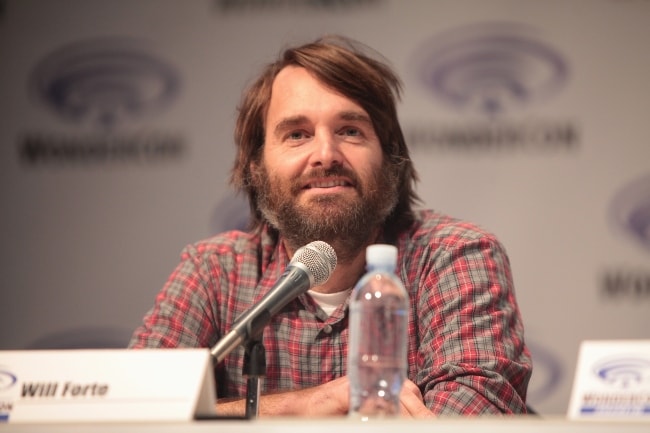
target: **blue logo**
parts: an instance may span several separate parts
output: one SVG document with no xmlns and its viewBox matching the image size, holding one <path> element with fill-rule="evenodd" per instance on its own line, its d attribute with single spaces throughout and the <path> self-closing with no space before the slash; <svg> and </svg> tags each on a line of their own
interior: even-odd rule
<svg viewBox="0 0 650 433">
<path fill-rule="evenodd" d="M 80 123 L 87 122 L 105 129 L 111 129 L 127 120 L 139 118 L 151 113 L 167 105 L 178 94 L 181 80 L 173 67 L 144 48 L 135 40 L 124 38 L 105 38 L 78 42 L 63 47 L 53 52 L 36 65 L 31 76 L 30 85 L 33 92 L 43 103 L 61 117 L 73 122 Z"/>
<path fill-rule="evenodd" d="M 491 117 L 525 106 L 554 94 L 566 84 L 569 73 L 568 66 L 562 55 L 552 47 L 532 36 L 530 28 L 514 23 L 484 23 L 456 29 L 436 36 L 425 44 L 417 53 L 417 68 L 420 79 L 438 100 L 456 109 L 464 111 L 474 111 Z"/>
<path fill-rule="evenodd" d="M 17 381 L 17 377 L 13 374 L 7 371 L 1 370 L 0 371 L 0 391 L 3 391 L 8 389 L 12 387 Z"/>
<path fill-rule="evenodd" d="M 627 388 L 638 385 L 650 380 L 650 360 L 641 358 L 631 357 L 629 358 L 621 358 L 602 362 L 594 367 L 594 372 L 598 378 L 610 385 L 619 388 Z"/>
<path fill-rule="evenodd" d="M 246 231 L 250 223 L 250 208 L 248 202 L 243 196 L 235 195 L 228 195 L 215 206 L 213 211 L 210 223 L 210 229 L 212 233 L 219 233 L 231 230 L 237 230 Z"/>
<path fill-rule="evenodd" d="M 552 351 L 547 347 L 534 341 L 527 340 L 526 344 L 530 350 L 534 365 L 534 373 L 528 388 L 527 399 L 533 406 L 551 398 L 556 391 L 562 381 L 564 374 L 562 363 Z"/>
<path fill-rule="evenodd" d="M 611 214 L 616 225 L 621 228 L 644 247 L 650 251 L 650 175 L 647 175 L 624 186 L 616 195 L 612 202 L 611 209 Z"/>
</svg>

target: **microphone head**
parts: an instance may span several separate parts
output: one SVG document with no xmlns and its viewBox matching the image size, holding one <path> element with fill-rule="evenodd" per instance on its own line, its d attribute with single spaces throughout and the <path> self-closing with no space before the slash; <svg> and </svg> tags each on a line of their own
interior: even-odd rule
<svg viewBox="0 0 650 433">
<path fill-rule="evenodd" d="M 323 284 L 328 280 L 335 268 L 337 263 L 337 257 L 334 249 L 328 243 L 321 241 L 314 241 L 298 249 L 294 255 L 290 263 L 294 265 L 298 263 L 307 268 L 311 284 L 311 287 Z"/>
</svg>

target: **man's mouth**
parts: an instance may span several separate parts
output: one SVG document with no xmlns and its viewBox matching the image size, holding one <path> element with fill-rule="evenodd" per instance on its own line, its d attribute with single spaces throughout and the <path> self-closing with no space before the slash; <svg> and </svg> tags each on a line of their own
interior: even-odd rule
<svg viewBox="0 0 650 433">
<path fill-rule="evenodd" d="M 304 189 L 319 188 L 323 188 L 346 187 L 350 187 L 353 185 L 349 181 L 342 179 L 326 179 L 322 180 L 318 180 L 312 181 L 305 185 Z"/>
</svg>

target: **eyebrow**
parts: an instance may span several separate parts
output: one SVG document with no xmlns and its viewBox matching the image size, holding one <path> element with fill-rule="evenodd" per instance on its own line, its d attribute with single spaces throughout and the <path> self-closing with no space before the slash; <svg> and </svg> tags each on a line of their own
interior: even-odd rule
<svg viewBox="0 0 650 433">
<path fill-rule="evenodd" d="M 284 131 L 300 125 L 308 121 L 307 116 L 301 115 L 286 117 L 276 124 L 274 131 L 274 135 L 280 135 Z M 373 125 L 368 115 L 364 113 L 356 111 L 343 111 L 338 114 L 338 118 L 342 120 L 360 122 L 366 123 L 371 126 Z"/>
<path fill-rule="evenodd" d="M 368 115 L 367 114 L 355 111 L 345 111 L 340 113 L 339 112 L 339 116 L 342 120 L 355 121 L 360 121 L 372 125 L 372 123 Z"/>
<path fill-rule="evenodd" d="M 274 133 L 276 136 L 281 134 L 284 130 L 290 129 L 299 125 L 307 121 L 307 117 L 302 115 L 297 115 L 282 119 L 281 121 L 277 123 L 274 129 Z"/>
</svg>

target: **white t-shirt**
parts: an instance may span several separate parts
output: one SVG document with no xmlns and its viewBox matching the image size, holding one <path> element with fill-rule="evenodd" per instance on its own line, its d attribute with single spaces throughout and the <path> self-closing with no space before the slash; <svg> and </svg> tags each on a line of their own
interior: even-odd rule
<svg viewBox="0 0 650 433">
<path fill-rule="evenodd" d="M 344 291 L 333 293 L 322 293 L 311 290 L 307 292 L 322 309 L 330 316 L 338 306 L 342 304 L 347 298 L 352 289 L 351 288 Z"/>
</svg>

